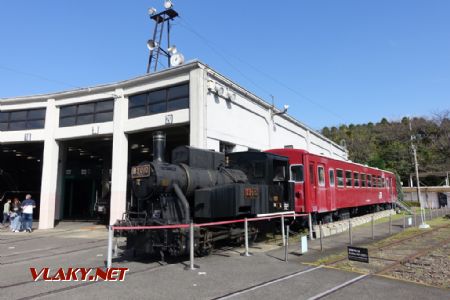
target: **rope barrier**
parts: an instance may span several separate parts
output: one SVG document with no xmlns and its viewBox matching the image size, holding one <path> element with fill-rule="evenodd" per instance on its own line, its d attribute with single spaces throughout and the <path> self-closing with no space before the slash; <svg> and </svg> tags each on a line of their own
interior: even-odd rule
<svg viewBox="0 0 450 300">
<path fill-rule="evenodd" d="M 189 224 L 174 224 L 166 225 L 144 226 L 109 226 L 108 243 L 108 249 L 106 265 L 107 267 L 111 267 L 112 263 L 112 242 L 114 231 L 127 230 L 148 230 L 167 229 L 171 229 L 190 228 L 190 265 L 189 270 L 194 270 L 199 267 L 194 265 L 194 244 L 193 246 L 194 241 L 193 236 L 194 236 L 193 227 L 207 227 L 211 226 L 232 224 L 239 223 L 256 221 L 276 219 L 277 218 L 285 218 L 294 217 L 308 216 L 308 214 L 282 214 L 268 216 L 224 221 L 211 222 L 196 224 L 191 223 Z M 246 240 L 246 256 L 249 256 L 248 249 L 248 237 L 247 226 L 245 226 Z M 284 240 L 284 234 L 283 237 Z"/>
<path fill-rule="evenodd" d="M 170 225 L 134 226 L 112 226 L 112 230 L 144 230 L 165 229 L 170 229 L 189 228 L 190 224 L 172 224 Z M 239 219 L 235 220 L 231 220 L 194 224 L 194 227 L 206 227 L 220 225 L 224 225 L 237 223 L 241 223 L 245 222 L 245 219 Z M 256 217 L 246 219 L 250 222 L 254 221 L 269 220 L 279 218 L 282 216 L 287 217 L 296 217 L 309 216 L 306 214 L 293 214 L 289 215 L 277 215 L 265 217 Z"/>
</svg>

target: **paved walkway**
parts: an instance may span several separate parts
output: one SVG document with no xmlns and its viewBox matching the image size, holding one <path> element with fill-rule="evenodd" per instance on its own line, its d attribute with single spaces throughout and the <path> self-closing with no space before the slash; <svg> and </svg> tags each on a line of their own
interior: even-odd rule
<svg viewBox="0 0 450 300">
<path fill-rule="evenodd" d="M 29 267 L 49 267 L 54 270 L 58 268 L 103 266 L 106 258 L 106 241 L 107 233 L 104 227 L 84 223 L 80 224 L 63 222 L 54 230 L 36 231 L 32 233 L 18 233 L 0 232 L 0 277 L 1 299 L 77 299 L 81 298 L 124 299 L 210 299 L 218 298 L 235 299 L 312 299 L 343 284 L 353 283 L 323 298 L 326 299 L 349 299 L 353 297 L 360 299 L 450 299 L 450 291 L 379 277 L 360 277 L 360 274 L 325 268 L 317 268 L 306 264 L 325 255 L 342 251 L 348 245 L 348 233 L 325 238 L 324 243 L 324 252 L 320 252 L 320 245 L 318 240 L 310 242 L 310 251 L 304 255 L 298 255 L 298 244 L 290 245 L 288 263 L 284 262 L 284 250 L 280 248 L 264 252 L 254 249 L 254 256 L 244 257 L 239 254 L 244 249 L 231 249 L 219 251 L 208 257 L 195 259 L 200 269 L 192 271 L 183 269 L 190 263 L 186 261 L 162 265 L 154 261 L 114 260 L 113 266 L 130 268 L 124 282 L 32 282 Z M 371 240 L 371 226 L 355 229 L 354 244 L 361 244 Z M 376 239 L 388 236 L 388 224 L 376 225 Z M 401 231 L 402 219 L 394 223 L 393 232 Z"/>
</svg>

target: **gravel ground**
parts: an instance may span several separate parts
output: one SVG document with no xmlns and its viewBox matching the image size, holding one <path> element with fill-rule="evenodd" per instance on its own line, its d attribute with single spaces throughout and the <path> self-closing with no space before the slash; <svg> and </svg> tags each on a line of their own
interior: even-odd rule
<svg viewBox="0 0 450 300">
<path fill-rule="evenodd" d="M 408 238 L 423 232 L 421 229 L 413 228 L 404 232 L 399 235 L 371 245 L 363 245 L 369 249 L 370 264 L 343 259 L 335 263 L 331 263 L 332 266 L 344 270 L 375 274 L 380 273 L 389 277 L 428 285 L 443 288 L 450 289 L 450 241 L 448 240 L 450 236 L 450 226 L 446 226 L 436 230 L 437 226 L 450 225 L 450 219 L 442 218 L 434 219 L 431 224 L 432 228 L 426 234 L 412 238 Z M 345 253 L 342 257 L 346 257 Z"/>
<path fill-rule="evenodd" d="M 442 247 L 440 247 L 427 255 L 413 259 L 392 270 L 389 274 L 393 277 L 415 282 L 423 283 L 434 286 L 450 289 L 450 242 Z"/>
</svg>

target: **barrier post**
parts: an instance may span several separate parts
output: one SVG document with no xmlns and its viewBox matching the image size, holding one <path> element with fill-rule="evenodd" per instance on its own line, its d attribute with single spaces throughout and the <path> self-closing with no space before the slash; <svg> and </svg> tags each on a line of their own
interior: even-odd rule
<svg viewBox="0 0 450 300">
<path fill-rule="evenodd" d="M 113 236 L 114 232 L 113 227 L 114 226 L 110 225 L 108 227 L 108 248 L 106 268 L 110 268 L 112 264 L 112 260 L 113 242 Z"/>
<path fill-rule="evenodd" d="M 430 220 L 432 220 L 433 219 L 432 208 L 430 208 Z"/>
<path fill-rule="evenodd" d="M 322 250 L 320 250 L 322 253 L 323 249 L 323 233 L 322 226 L 322 222 L 321 220 L 319 224 L 320 232 L 320 249 Z"/>
<path fill-rule="evenodd" d="M 287 230 L 286 235 L 285 251 L 285 262 L 289 261 L 288 260 L 288 254 L 289 238 L 289 225 L 287 225 L 286 232 Z"/>
<path fill-rule="evenodd" d="M 414 227 L 417 227 L 417 211 L 418 210 L 414 209 Z"/>
<path fill-rule="evenodd" d="M 193 270 L 200 268 L 194 264 L 194 254 L 195 250 L 194 235 L 194 224 L 192 220 L 189 227 L 190 228 L 189 231 L 190 236 L 189 241 L 190 245 L 189 249 L 190 257 L 190 266 L 188 269 L 187 267 L 184 269 Z"/>
<path fill-rule="evenodd" d="M 403 230 L 405 230 L 406 226 L 406 216 L 407 215 L 403 214 Z"/>
<path fill-rule="evenodd" d="M 372 223 L 371 221 L 372 227 L 372 240 L 374 240 L 374 214 L 372 214 Z"/>
<path fill-rule="evenodd" d="M 283 246 L 285 246 L 285 235 L 284 220 L 284 215 L 281 215 L 281 228 L 282 234 Z"/>
<path fill-rule="evenodd" d="M 352 242 L 352 223 L 350 218 L 349 221 L 349 243 L 350 245 L 354 244 Z"/>
<path fill-rule="evenodd" d="M 309 236 L 310 240 L 314 240 L 312 225 L 312 217 L 310 212 L 308 215 L 309 234 Z"/>
<path fill-rule="evenodd" d="M 242 256 L 251 256 L 251 254 L 249 252 L 249 245 L 248 238 L 249 240 L 248 233 L 248 220 L 246 217 L 244 220 L 245 242 L 245 253 L 242 254 Z"/>
<path fill-rule="evenodd" d="M 392 214 L 390 214 L 389 217 L 389 235 L 393 234 L 392 233 Z"/>
</svg>

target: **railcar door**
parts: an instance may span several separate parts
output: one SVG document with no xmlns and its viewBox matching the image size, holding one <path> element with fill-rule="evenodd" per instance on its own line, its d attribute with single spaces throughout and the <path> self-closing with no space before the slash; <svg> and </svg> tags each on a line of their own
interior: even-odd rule
<svg viewBox="0 0 450 300">
<path fill-rule="evenodd" d="M 316 196 L 316 200 L 318 204 L 318 210 L 319 212 L 328 211 L 327 204 L 327 195 L 325 181 L 325 166 L 322 164 L 317 164 L 317 179 Z"/>
<path fill-rule="evenodd" d="M 309 177 L 309 193 L 311 206 L 311 210 L 312 212 L 316 212 L 318 211 L 317 198 L 317 187 L 315 171 L 315 163 L 310 161 L 309 166 L 309 171 L 308 169 Z"/>
<path fill-rule="evenodd" d="M 329 186 L 327 190 L 327 198 L 329 201 L 329 210 L 332 211 L 336 210 L 336 202 L 335 183 L 335 170 L 330 168 L 328 171 Z"/>
<path fill-rule="evenodd" d="M 304 174 L 303 165 L 301 164 L 292 164 L 294 165 L 290 165 L 290 179 L 294 184 L 295 211 L 298 212 L 305 212 L 306 207 L 305 206 L 304 180 Z"/>
</svg>

